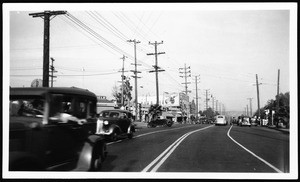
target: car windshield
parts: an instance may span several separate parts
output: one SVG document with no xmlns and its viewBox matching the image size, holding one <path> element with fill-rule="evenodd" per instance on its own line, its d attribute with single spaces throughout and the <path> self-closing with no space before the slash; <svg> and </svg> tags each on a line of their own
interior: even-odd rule
<svg viewBox="0 0 300 182">
<path fill-rule="evenodd" d="M 218 118 L 225 118 L 222 116 L 218 116 Z"/>
<path fill-rule="evenodd" d="M 98 115 L 101 117 L 108 118 L 109 116 L 109 112 L 107 111 L 103 111 L 105 112 L 102 112 Z"/>
<path fill-rule="evenodd" d="M 35 96 L 19 97 L 15 96 L 10 98 L 9 106 L 10 110 L 10 116 L 15 116 L 19 117 L 23 116 L 30 117 L 43 117 L 44 109 L 44 105 L 45 101 L 43 98 Z"/>
</svg>

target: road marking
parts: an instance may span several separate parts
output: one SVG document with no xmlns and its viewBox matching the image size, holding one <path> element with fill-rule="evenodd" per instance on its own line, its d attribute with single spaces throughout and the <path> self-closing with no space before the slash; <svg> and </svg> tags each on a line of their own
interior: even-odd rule
<svg viewBox="0 0 300 182">
<path fill-rule="evenodd" d="M 256 154 L 249 150 L 245 147 L 236 141 L 229 135 L 230 131 L 233 126 L 231 126 L 227 133 L 227 136 L 234 142 L 249 153 L 264 163 L 273 169 L 277 172 L 279 173 L 283 173 L 283 172 L 271 164 L 266 161 L 260 157 L 256 155 Z"/>
<path fill-rule="evenodd" d="M 142 134 L 135 136 L 132 138 L 136 138 L 148 135 L 162 132 L 175 130 L 183 128 L 186 128 L 194 126 L 195 125 L 192 125 L 188 126 L 180 127 L 176 128 L 163 130 L 156 131 Z"/>
<path fill-rule="evenodd" d="M 194 133 L 198 131 L 204 130 L 208 128 L 212 127 L 215 125 L 210 125 L 210 126 L 192 131 L 185 134 L 179 138 L 173 143 L 162 153 L 147 166 L 140 172 L 156 172 L 158 169 L 167 159 L 179 145 L 185 138 Z"/>
<path fill-rule="evenodd" d="M 146 133 L 135 136 L 132 137 L 134 138 L 138 138 L 143 136 L 147 136 L 148 135 L 162 132 L 175 130 L 183 128 L 186 128 L 194 126 L 195 125 L 189 125 L 191 126 L 186 126 L 170 129 L 162 130 Z M 106 145 L 111 145 L 113 144 L 122 142 L 124 140 L 118 140 L 116 141 L 107 143 Z"/>
</svg>

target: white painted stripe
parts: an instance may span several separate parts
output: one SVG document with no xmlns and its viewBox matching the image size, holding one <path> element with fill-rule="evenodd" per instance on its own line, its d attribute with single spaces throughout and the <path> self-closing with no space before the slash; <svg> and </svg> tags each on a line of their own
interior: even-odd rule
<svg viewBox="0 0 300 182">
<path fill-rule="evenodd" d="M 149 172 L 156 172 L 158 169 L 167 159 L 174 151 L 184 139 L 193 133 L 199 131 L 209 128 L 215 125 L 210 125 L 210 126 L 203 128 L 192 131 L 185 134 L 178 139 L 173 143 L 162 153 L 154 160 L 145 168 L 140 172 L 146 172 L 152 167 L 153 167 L 151 171 Z"/>
<path fill-rule="evenodd" d="M 230 131 L 233 126 L 231 126 L 227 133 L 227 136 L 234 142 L 249 153 L 264 163 L 273 169 L 277 172 L 279 173 L 283 173 L 283 172 L 268 162 L 260 157 L 256 155 L 256 154 L 249 150 L 245 147 L 236 141 L 229 135 Z"/>
<path fill-rule="evenodd" d="M 182 128 L 186 128 L 194 126 L 195 125 L 191 125 L 189 126 L 179 127 L 177 128 L 162 130 L 151 132 L 138 135 L 133 137 L 134 138 L 138 138 L 144 136 L 146 136 L 152 134 L 159 133 L 167 131 L 177 130 Z M 122 142 L 124 140 L 118 140 L 114 142 L 110 142 L 106 144 L 108 145 L 112 145 L 113 144 Z"/>
<path fill-rule="evenodd" d="M 132 138 L 136 138 L 148 135 L 162 132 L 176 130 L 183 128 L 186 128 L 194 126 L 195 125 L 192 125 L 188 126 L 180 127 L 176 128 L 163 130 L 156 131 L 142 134 L 135 136 Z"/>
</svg>

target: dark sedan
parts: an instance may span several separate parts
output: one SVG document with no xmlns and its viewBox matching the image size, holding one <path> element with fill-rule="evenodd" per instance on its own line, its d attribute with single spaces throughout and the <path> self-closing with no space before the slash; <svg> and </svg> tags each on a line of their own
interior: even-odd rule
<svg viewBox="0 0 300 182">
<path fill-rule="evenodd" d="M 133 117 L 131 113 L 131 112 L 125 110 L 117 109 L 114 109 L 110 110 L 105 110 L 101 112 L 100 111 L 97 129 L 97 134 L 103 135 L 104 136 L 112 141 L 116 141 L 119 137 L 126 136 L 130 139 L 133 137 L 133 133 L 135 132 L 135 128 L 133 122 Z"/>
</svg>

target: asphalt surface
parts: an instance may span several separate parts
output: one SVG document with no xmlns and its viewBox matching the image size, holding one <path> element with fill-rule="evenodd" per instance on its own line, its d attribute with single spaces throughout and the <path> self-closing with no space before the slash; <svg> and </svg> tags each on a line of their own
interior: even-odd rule
<svg viewBox="0 0 300 182">
<path fill-rule="evenodd" d="M 208 124 L 194 125 L 175 124 L 171 127 L 163 127 L 149 128 L 139 125 L 136 133 L 134 139 L 121 139 L 114 143 L 108 143 L 107 149 L 109 153 L 106 160 L 103 165 L 103 171 L 108 172 L 195 172 L 199 173 L 204 172 L 265 173 L 285 173 L 289 172 L 289 134 L 263 127 L 243 127 L 227 125 L 228 126 L 216 126 Z"/>
</svg>

